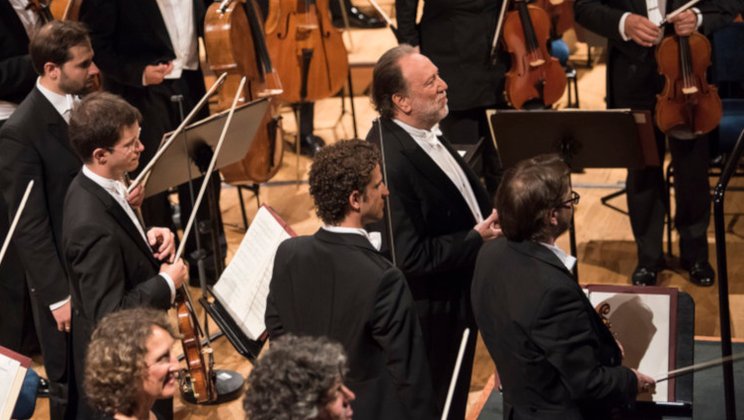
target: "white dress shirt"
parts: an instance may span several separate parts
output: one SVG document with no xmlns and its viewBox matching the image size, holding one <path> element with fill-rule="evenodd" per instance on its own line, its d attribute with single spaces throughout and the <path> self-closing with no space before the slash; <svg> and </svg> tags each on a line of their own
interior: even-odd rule
<svg viewBox="0 0 744 420">
<path fill-rule="evenodd" d="M 119 181 L 103 177 L 91 171 L 85 164 L 82 169 L 82 173 L 91 180 L 108 192 L 122 208 L 129 217 L 140 233 L 145 243 L 149 247 L 148 240 L 142 227 L 132 208 L 126 200 L 127 194 L 127 190 L 123 183 Z M 175 285 L 170 275 L 164 272 L 158 273 L 165 279 L 171 292 L 171 303 L 175 298 Z"/>
<path fill-rule="evenodd" d="M 72 108 L 78 100 L 75 96 L 68 94 L 58 94 L 44 87 L 40 82 L 40 78 L 37 80 L 36 87 L 42 94 L 52 105 L 69 125 L 70 116 Z"/>
<path fill-rule="evenodd" d="M 577 260 L 574 256 L 569 255 L 555 244 L 551 244 L 543 242 L 539 243 L 552 251 L 569 271 L 573 270 Z"/>
<path fill-rule="evenodd" d="M 442 134 L 437 126 L 429 130 L 418 129 L 394 118 L 393 121 L 406 131 L 423 150 L 447 176 L 459 191 L 472 213 L 477 224 L 484 220 L 471 185 L 464 171 L 455 159 L 441 143 L 438 137 Z"/>
<path fill-rule="evenodd" d="M 352 234 L 357 234 L 362 236 L 366 238 L 374 248 L 378 251 L 380 250 L 382 241 L 380 232 L 369 232 L 362 228 L 345 227 L 337 226 L 323 225 L 322 228 L 327 231 L 335 233 Z"/>
<path fill-rule="evenodd" d="M 173 61 L 173 71 L 164 77 L 167 79 L 176 79 L 180 78 L 183 70 L 196 70 L 198 67 L 198 57 L 197 38 L 194 23 L 193 0 L 156 0 L 166 27 L 176 57 Z"/>
</svg>

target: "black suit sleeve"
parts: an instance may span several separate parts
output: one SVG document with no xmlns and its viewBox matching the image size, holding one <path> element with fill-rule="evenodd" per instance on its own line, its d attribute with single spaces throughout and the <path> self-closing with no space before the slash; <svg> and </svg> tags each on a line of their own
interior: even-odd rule
<svg viewBox="0 0 744 420">
<path fill-rule="evenodd" d="M 737 13 L 735 11 L 733 7 L 724 1 L 705 1 L 695 6 L 702 14 L 703 18 L 702 25 L 699 29 L 702 33 L 708 35 L 733 21 Z"/>
<path fill-rule="evenodd" d="M 0 59 L 0 99 L 5 100 L 11 100 L 24 97 L 33 87 L 37 76 L 32 66 L 29 54 L 26 54 Z"/>
<path fill-rule="evenodd" d="M 270 339 L 275 339 L 284 334 L 285 330 L 278 311 L 274 298 L 275 290 L 277 283 L 289 278 L 288 268 L 288 264 L 279 262 L 286 261 L 285 252 L 283 249 L 286 245 L 282 243 L 277 250 L 275 261 L 272 273 L 272 277 L 269 288 L 269 293 L 267 297 L 266 307 L 264 319 L 266 328 Z"/>
<path fill-rule="evenodd" d="M 477 252 L 483 242 L 478 232 L 472 229 L 439 235 L 430 234 L 421 210 L 421 202 L 411 186 L 400 188 L 396 187 L 404 184 L 395 182 L 391 175 L 391 194 L 390 199 L 396 248 L 397 264 L 405 274 L 417 276 L 446 271 L 463 267 L 474 263 Z M 395 177 L 402 181 L 402 176 Z"/>
<path fill-rule="evenodd" d="M 121 309 L 144 306 L 167 310 L 170 306 L 170 289 L 163 277 L 156 275 L 128 290 L 128 285 L 125 273 L 129 270 L 113 235 L 100 228 L 89 224 L 64 235 L 71 238 L 66 244 L 65 250 L 71 275 L 79 283 L 78 287 L 81 297 L 82 311 L 97 320 L 108 314 Z"/>
<path fill-rule="evenodd" d="M 597 353 L 600 343 L 591 329 L 592 324 L 579 291 L 565 287 L 559 287 L 547 291 L 537 309 L 531 336 L 535 343 L 544 353 L 549 363 L 559 372 L 563 382 L 574 400 L 586 400 L 622 403 L 634 401 L 637 390 L 637 379 L 631 370 L 622 366 L 605 366 L 598 360 Z"/>
<path fill-rule="evenodd" d="M 58 253 L 49 217 L 50 206 L 46 198 L 46 190 L 40 157 L 35 149 L 26 142 L 22 141 L 13 128 L 5 126 L 0 141 L 2 148 L 2 176 L 6 181 L 3 193 L 11 215 L 15 215 L 29 180 L 34 180 L 34 186 L 31 192 L 13 238 L 13 242 L 20 256 L 26 270 L 30 287 L 42 303 L 47 306 L 63 300 L 69 296 L 69 286 L 63 263 L 63 256 Z"/>
<path fill-rule="evenodd" d="M 397 21 L 398 26 L 397 28 L 398 42 L 416 46 L 420 45 L 419 33 L 416 21 L 417 10 L 419 1 L 417 0 L 396 0 L 395 4 Z"/>
<path fill-rule="evenodd" d="M 136 87 L 143 87 L 142 79 L 144 70 L 147 65 L 152 64 L 136 56 L 122 55 L 117 47 L 119 41 L 120 32 L 118 11 L 120 2 L 113 0 L 86 0 L 81 7 L 81 20 L 89 27 L 92 44 L 95 54 L 94 61 L 106 78 L 110 78 L 120 84 Z"/>
<path fill-rule="evenodd" d="M 400 270 L 391 268 L 384 273 L 375 297 L 375 304 L 370 322 L 373 337 L 387 355 L 387 368 L 393 378 L 399 396 L 409 412 L 409 418 L 421 419 L 436 418 L 433 402 L 433 395 L 422 335 L 410 292 L 407 287 L 405 278 Z"/>
<path fill-rule="evenodd" d="M 576 0 L 574 4 L 575 21 L 591 31 L 607 38 L 622 42 L 623 40 L 619 30 L 619 23 L 621 18 L 628 11 L 608 6 L 605 1 L 599 0 Z"/>
</svg>

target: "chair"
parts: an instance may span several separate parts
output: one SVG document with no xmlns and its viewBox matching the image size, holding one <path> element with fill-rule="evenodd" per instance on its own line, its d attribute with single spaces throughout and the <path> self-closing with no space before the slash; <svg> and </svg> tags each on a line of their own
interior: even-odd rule
<svg viewBox="0 0 744 420">
<path fill-rule="evenodd" d="M 709 173 L 709 177 L 719 177 L 728 155 L 734 147 L 740 132 L 744 129 L 744 64 L 744 51 L 741 47 L 744 43 L 744 23 L 734 22 L 712 33 L 712 63 L 709 74 L 712 82 L 718 86 L 723 108 L 722 117 L 718 127 L 709 134 L 711 163 Z M 666 168 L 667 190 L 667 207 L 668 205 L 673 175 L 673 168 L 671 164 Z M 671 255 L 671 214 L 667 210 L 667 253 Z M 744 176 L 741 171 L 737 171 L 736 176 Z"/>
</svg>

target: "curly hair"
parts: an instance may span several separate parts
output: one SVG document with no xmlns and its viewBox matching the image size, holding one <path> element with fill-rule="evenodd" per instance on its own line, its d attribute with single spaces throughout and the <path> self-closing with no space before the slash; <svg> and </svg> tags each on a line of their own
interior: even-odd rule
<svg viewBox="0 0 744 420">
<path fill-rule="evenodd" d="M 551 211 L 560 205 L 562 199 L 570 189 L 570 170 L 557 154 L 547 154 L 524 160 L 505 171 L 504 176 L 496 194 L 496 207 L 498 212 L 500 225 L 504 235 L 509 239 L 515 241 L 533 240 L 538 241 L 545 241 L 550 235 L 549 216 Z"/>
<path fill-rule="evenodd" d="M 346 356 L 341 345 L 324 337 L 298 337 L 291 335 L 285 335 L 271 342 L 270 348 L 257 362 L 248 378 L 248 387 L 244 400 L 244 407 L 247 417 L 252 420 L 302 420 L 315 418 L 332 399 L 332 392 L 346 372 Z"/>
<path fill-rule="evenodd" d="M 346 140 L 321 149 L 316 156 L 309 173 L 309 193 L 313 197 L 317 214 L 323 222 L 329 225 L 338 225 L 350 211 L 349 197 L 355 190 L 364 194 L 369 183 L 374 169 L 380 163 L 380 155 L 376 145 L 360 140 Z"/>
<path fill-rule="evenodd" d="M 413 47 L 407 44 L 402 44 L 389 50 L 382 55 L 374 67 L 371 98 L 375 108 L 379 112 L 383 118 L 393 118 L 395 114 L 395 107 L 392 98 L 395 93 L 406 93 L 408 88 L 399 63 L 404 56 L 413 54 L 417 51 Z"/>
<path fill-rule="evenodd" d="M 130 416 L 137 410 L 138 398 L 142 390 L 143 379 L 147 371 L 145 359 L 148 352 L 146 343 L 152 332 L 154 327 L 159 327 L 166 331 L 174 338 L 178 336 L 164 312 L 147 308 L 135 308 L 115 312 L 104 317 L 98 324 L 92 335 L 85 358 L 84 388 L 88 401 L 93 408 L 111 416 L 118 412 Z"/>
</svg>

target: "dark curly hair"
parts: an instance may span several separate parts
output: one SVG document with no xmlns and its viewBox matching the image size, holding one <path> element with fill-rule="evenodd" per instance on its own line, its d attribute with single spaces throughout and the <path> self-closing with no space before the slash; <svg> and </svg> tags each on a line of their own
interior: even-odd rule
<svg viewBox="0 0 744 420">
<path fill-rule="evenodd" d="M 324 337 L 298 337 L 291 335 L 285 335 L 271 342 L 270 348 L 256 363 L 248 378 L 248 387 L 244 400 L 244 407 L 247 417 L 251 420 L 302 420 L 316 418 L 331 400 L 333 391 L 346 372 L 346 356 L 341 345 Z"/>
<path fill-rule="evenodd" d="M 317 214 L 323 222 L 329 225 L 337 225 L 343 220 L 350 210 L 349 197 L 355 190 L 364 194 L 369 183 L 375 166 L 380 163 L 380 155 L 376 145 L 360 140 L 345 140 L 321 149 L 315 157 L 309 176 L 309 193 L 313 197 Z"/>
<path fill-rule="evenodd" d="M 389 50 L 382 55 L 374 67 L 371 98 L 375 108 L 383 118 L 393 118 L 395 113 L 395 107 L 392 98 L 394 94 L 407 92 L 407 84 L 402 72 L 399 62 L 402 57 L 413 54 L 417 51 L 411 46 L 404 43 Z"/>
<path fill-rule="evenodd" d="M 143 378 L 147 371 L 145 359 L 148 351 L 145 343 L 152 333 L 153 327 L 159 327 L 165 330 L 174 338 L 178 336 L 164 312 L 148 308 L 134 308 L 111 313 L 101 320 L 94 331 L 85 356 L 84 388 L 88 402 L 93 408 L 111 416 L 118 412 L 128 416 L 133 415 L 137 409 L 138 399 L 142 389 Z"/>
<path fill-rule="evenodd" d="M 560 206 L 562 200 L 570 189 L 570 170 L 557 154 L 547 154 L 524 160 L 505 171 L 504 176 L 496 194 L 496 207 L 498 212 L 500 225 L 504 236 L 513 241 L 522 241 L 526 240 L 545 241 L 550 236 L 549 215 L 556 207 Z"/>
</svg>

